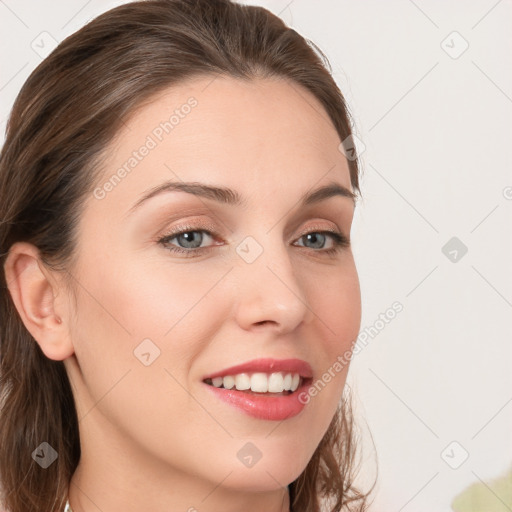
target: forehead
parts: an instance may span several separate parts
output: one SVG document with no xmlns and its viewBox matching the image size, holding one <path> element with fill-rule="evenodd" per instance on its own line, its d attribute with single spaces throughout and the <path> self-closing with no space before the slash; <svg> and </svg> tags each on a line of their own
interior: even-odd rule
<svg viewBox="0 0 512 512">
<path fill-rule="evenodd" d="M 340 138 L 326 112 L 314 95 L 297 84 L 278 78 L 262 78 L 247 80 L 216 76 L 195 78 L 171 87 L 147 100 L 124 124 L 108 149 L 99 186 L 109 185 L 107 199 L 115 200 L 118 207 L 125 210 L 149 187 L 170 179 L 228 185 L 239 190 L 244 196 L 261 188 L 277 191 L 277 182 L 285 182 L 288 194 L 302 195 L 305 189 L 323 180 L 328 181 L 336 180 L 350 189 L 350 176 L 346 159 L 339 150 Z"/>
</svg>

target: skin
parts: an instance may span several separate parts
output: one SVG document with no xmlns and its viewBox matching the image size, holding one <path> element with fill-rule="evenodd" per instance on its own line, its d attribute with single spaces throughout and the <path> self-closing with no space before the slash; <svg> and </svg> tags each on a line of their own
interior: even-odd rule
<svg viewBox="0 0 512 512">
<path fill-rule="evenodd" d="M 359 282 L 350 245 L 331 255 L 321 252 L 335 245 L 329 236 L 315 244 L 302 235 L 333 229 L 349 237 L 355 205 L 350 197 L 335 196 L 307 207 L 296 207 L 303 194 L 334 181 L 351 190 L 349 170 L 337 132 L 316 98 L 299 86 L 280 79 L 259 79 L 248 82 L 226 77 L 199 77 L 162 92 L 133 115 L 110 145 L 99 186 L 103 185 L 165 118 L 192 96 L 199 102 L 127 176 L 101 200 L 89 195 L 78 228 L 77 261 L 69 271 L 74 294 L 67 288 L 63 277 L 42 265 L 36 248 L 23 242 L 12 246 L 5 268 L 12 296 L 22 319 L 48 358 L 64 361 L 77 403 L 82 455 L 68 489 L 73 512 L 110 511 L 288 511 L 288 485 L 302 473 L 330 424 L 345 385 L 348 365 L 297 415 L 281 422 L 255 419 L 215 398 L 201 381 L 209 373 L 260 357 L 297 358 L 310 362 L 316 381 L 353 343 L 359 330 L 361 310 Z M 245 206 L 232 206 L 176 190 L 157 195 L 129 214 L 130 208 L 150 189 L 169 179 L 200 182 L 233 188 L 246 200 Z M 180 227 L 190 231 L 212 228 L 217 234 L 204 236 L 195 258 L 171 252 L 168 247 L 190 247 L 181 236 L 164 246 L 157 239 Z M 234 250 L 249 235 L 264 249 L 250 265 Z M 148 337 L 161 352 L 149 366 L 143 365 L 133 352 Z M 257 446 L 263 457 L 251 468 L 243 466 L 236 454 L 248 441 Z"/>
</svg>

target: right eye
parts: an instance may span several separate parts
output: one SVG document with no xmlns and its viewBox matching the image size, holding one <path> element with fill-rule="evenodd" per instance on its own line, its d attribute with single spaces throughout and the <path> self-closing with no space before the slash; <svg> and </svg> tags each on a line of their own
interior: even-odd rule
<svg viewBox="0 0 512 512">
<path fill-rule="evenodd" d="M 215 234 L 207 230 L 187 227 L 179 229 L 167 234 L 157 241 L 171 252 L 184 254 L 188 257 L 193 257 L 199 253 L 203 253 L 205 249 L 209 249 L 213 246 L 201 247 L 205 237 L 213 239 Z M 174 240 L 180 245 L 175 245 L 171 242 Z"/>
</svg>

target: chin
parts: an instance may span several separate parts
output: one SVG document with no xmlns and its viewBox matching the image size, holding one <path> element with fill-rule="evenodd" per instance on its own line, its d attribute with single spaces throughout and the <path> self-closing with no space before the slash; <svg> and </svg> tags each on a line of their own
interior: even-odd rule
<svg viewBox="0 0 512 512">
<path fill-rule="evenodd" d="M 303 446 L 304 453 L 298 451 L 295 442 L 291 442 L 288 446 L 281 446 L 281 449 L 267 439 L 263 438 L 245 442 L 237 438 L 235 461 L 226 462 L 225 453 L 218 456 L 224 458 L 223 462 L 219 457 L 215 464 L 215 474 L 218 479 L 223 475 L 229 475 L 221 484 L 225 487 L 247 492 L 266 492 L 281 489 L 296 480 L 305 469 L 313 453 L 307 453 Z"/>
<path fill-rule="evenodd" d="M 238 490 L 242 492 L 249 492 L 257 493 L 273 491 L 281 489 L 296 480 L 305 468 L 305 466 L 299 468 L 289 464 L 289 461 L 284 461 L 280 460 L 275 463 L 270 462 L 265 465 L 260 461 L 257 465 L 252 468 L 238 468 L 230 474 L 222 484 L 224 487 Z"/>
</svg>

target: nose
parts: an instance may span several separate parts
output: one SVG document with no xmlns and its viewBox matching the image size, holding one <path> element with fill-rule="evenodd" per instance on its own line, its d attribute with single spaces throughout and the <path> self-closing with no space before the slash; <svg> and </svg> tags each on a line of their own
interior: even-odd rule
<svg viewBox="0 0 512 512">
<path fill-rule="evenodd" d="M 237 261 L 236 278 L 237 299 L 235 316 L 239 326 L 245 330 L 264 329 L 270 329 L 280 335 L 293 331 L 303 322 L 307 323 L 310 319 L 311 310 L 307 301 L 307 295 L 301 285 L 300 276 L 297 270 L 293 268 L 292 262 L 286 248 L 283 244 L 276 243 L 271 247 L 270 241 L 264 248 L 260 256 L 254 261 L 250 263 L 241 258 Z"/>
</svg>

